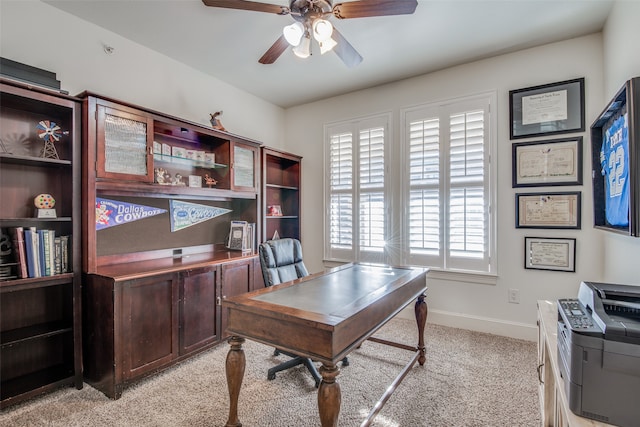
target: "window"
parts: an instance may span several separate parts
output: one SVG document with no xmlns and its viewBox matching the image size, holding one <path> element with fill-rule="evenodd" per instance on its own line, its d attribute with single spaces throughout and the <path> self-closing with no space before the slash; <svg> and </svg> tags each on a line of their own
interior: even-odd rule
<svg viewBox="0 0 640 427">
<path fill-rule="evenodd" d="M 496 127 L 495 118 L 490 115 L 491 105 L 496 103 L 495 93 L 400 110 L 400 142 L 392 142 L 390 128 L 391 114 L 349 121 L 325 126 L 326 180 L 325 255 L 326 260 L 376 262 L 427 266 L 438 270 L 487 274 L 496 274 L 494 216 L 492 212 L 495 196 L 495 166 L 491 162 L 496 143 L 493 131 Z"/>
<path fill-rule="evenodd" d="M 493 258 L 495 240 L 493 236 L 492 213 L 494 192 L 491 178 L 494 174 L 490 160 L 495 146 L 490 130 L 494 127 L 490 113 L 490 106 L 495 96 L 487 95 L 468 99 L 418 107 L 401 111 L 404 153 L 403 166 L 407 173 L 401 178 L 403 189 L 403 205 L 407 206 L 404 217 L 407 226 L 403 228 L 405 240 L 409 243 L 403 247 L 403 262 L 412 265 L 423 265 L 446 270 L 472 271 L 495 274 L 496 264 Z"/>
<path fill-rule="evenodd" d="M 390 115 L 385 115 L 327 126 L 325 132 L 327 137 L 326 152 L 328 200 L 326 205 L 328 210 L 325 216 L 328 237 L 325 247 L 325 254 L 328 259 L 352 261 L 386 262 L 385 248 L 387 223 L 385 213 L 388 208 L 385 203 L 386 195 L 385 151 L 388 145 Z"/>
</svg>

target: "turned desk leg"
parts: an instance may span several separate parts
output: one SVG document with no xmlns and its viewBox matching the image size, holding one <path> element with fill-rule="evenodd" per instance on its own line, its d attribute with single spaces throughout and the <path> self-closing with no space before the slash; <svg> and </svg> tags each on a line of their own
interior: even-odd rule
<svg viewBox="0 0 640 427">
<path fill-rule="evenodd" d="M 426 302 L 424 301 L 426 296 L 425 294 L 421 294 L 418 298 L 415 304 L 415 315 L 417 323 L 418 329 L 418 350 L 420 351 L 420 355 L 418 361 L 421 366 L 426 362 L 426 350 L 424 337 L 424 333 L 428 311 Z"/>
<path fill-rule="evenodd" d="M 230 345 L 230 349 L 227 355 L 226 362 L 226 373 L 230 402 L 229 414 L 226 427 L 241 427 L 242 425 L 238 418 L 238 403 L 239 395 L 246 364 L 244 351 L 242 345 L 246 339 L 236 336 L 231 336 L 228 341 Z"/>
<path fill-rule="evenodd" d="M 336 377 L 339 373 L 339 368 L 334 364 L 327 364 L 323 363 L 319 370 L 322 378 L 318 391 L 318 405 L 321 423 L 321 427 L 336 427 L 337 425 L 341 402 L 341 392 L 339 383 L 336 381 Z"/>
</svg>

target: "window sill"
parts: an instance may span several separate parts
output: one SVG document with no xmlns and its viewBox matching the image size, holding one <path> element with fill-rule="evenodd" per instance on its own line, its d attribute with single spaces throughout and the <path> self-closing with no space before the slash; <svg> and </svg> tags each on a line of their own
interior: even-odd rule
<svg viewBox="0 0 640 427">
<path fill-rule="evenodd" d="M 486 285 L 497 285 L 497 275 L 493 274 L 464 271 L 449 271 L 430 268 L 426 278 L 430 279 L 445 280 L 452 281 Z"/>
</svg>

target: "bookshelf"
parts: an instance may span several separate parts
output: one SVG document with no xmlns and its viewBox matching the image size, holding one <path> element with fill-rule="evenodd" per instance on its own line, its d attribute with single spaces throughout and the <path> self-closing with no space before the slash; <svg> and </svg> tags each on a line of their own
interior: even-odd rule
<svg viewBox="0 0 640 427">
<path fill-rule="evenodd" d="M 300 220 L 301 206 L 300 190 L 301 186 L 301 165 L 302 157 L 289 153 L 269 148 L 263 146 L 262 151 L 263 197 L 263 220 L 264 240 L 272 239 L 276 233 L 280 238 L 289 237 L 301 240 L 301 224 Z"/>
<path fill-rule="evenodd" d="M 0 253 L 0 407 L 6 407 L 62 386 L 82 387 L 80 280 L 80 168 L 81 106 L 80 99 L 2 78 L 0 82 L 0 185 L 1 189 L 0 224 L 2 249 Z M 40 249 L 28 252 L 24 237 L 35 229 L 33 244 L 37 243 Z M 44 196 L 36 200 L 40 194 L 52 195 L 53 201 Z M 37 211 L 36 204 L 41 202 L 42 211 Z"/>
</svg>

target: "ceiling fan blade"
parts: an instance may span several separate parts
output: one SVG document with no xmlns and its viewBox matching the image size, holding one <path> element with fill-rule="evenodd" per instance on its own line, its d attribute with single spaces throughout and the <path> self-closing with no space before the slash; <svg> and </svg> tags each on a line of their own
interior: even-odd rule
<svg viewBox="0 0 640 427">
<path fill-rule="evenodd" d="M 262 64 L 273 64 L 290 45 L 282 34 L 277 41 L 269 48 L 259 60 L 258 62 Z"/>
<path fill-rule="evenodd" d="M 337 44 L 333 49 L 333 50 L 340 58 L 345 64 L 348 68 L 352 68 L 356 66 L 362 62 L 363 58 L 335 27 L 334 27 L 332 36 Z"/>
<path fill-rule="evenodd" d="M 289 14 L 290 12 L 289 7 L 252 1 L 238 0 L 202 0 L 205 5 L 211 7 L 216 7 L 234 9 L 273 13 L 283 15 Z"/>
<path fill-rule="evenodd" d="M 361 0 L 359 1 L 353 1 L 345 3 L 339 3 L 333 6 L 333 14 L 340 19 L 382 16 L 409 14 L 413 14 L 417 6 L 417 0 Z"/>
</svg>

